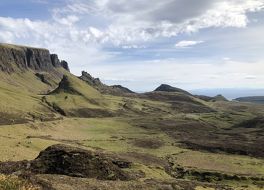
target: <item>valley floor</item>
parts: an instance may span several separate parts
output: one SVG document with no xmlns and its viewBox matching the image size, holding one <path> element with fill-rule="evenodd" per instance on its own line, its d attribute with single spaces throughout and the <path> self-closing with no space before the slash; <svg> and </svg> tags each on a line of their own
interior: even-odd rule
<svg viewBox="0 0 264 190">
<path fill-rule="evenodd" d="M 130 117 L 128 118 L 120 117 L 110 118 L 62 118 L 57 120 L 45 122 L 38 121 L 25 124 L 9 125 L 4 125 L 0 127 L 0 158 L 1 162 L 8 161 L 31 160 L 37 157 L 40 151 L 54 144 L 67 144 L 85 149 L 116 154 L 132 162 L 131 172 L 142 174 L 139 178 L 136 183 L 126 182 L 108 182 L 100 183 L 95 180 L 76 179 L 68 177 L 60 177 L 45 175 L 40 175 L 38 179 L 44 181 L 49 182 L 54 181 L 53 185 L 58 189 L 74 189 L 75 184 L 85 187 L 87 183 L 94 187 L 105 189 L 111 187 L 114 189 L 134 189 L 136 184 L 144 189 L 157 189 L 156 184 L 161 184 L 160 189 L 172 187 L 178 184 L 177 188 L 204 189 L 264 189 L 264 161 L 263 157 L 253 157 L 245 155 L 231 154 L 221 151 L 217 152 L 213 152 L 197 149 L 197 150 L 182 146 L 179 142 L 179 136 L 171 135 L 168 131 L 156 128 L 158 121 L 171 120 L 176 118 L 156 118 L 155 123 L 152 119 L 137 117 Z M 65 181 L 72 183 L 66 186 Z M 192 114 L 190 117 L 194 117 L 199 115 Z M 180 129 L 177 134 L 181 134 Z"/>
</svg>

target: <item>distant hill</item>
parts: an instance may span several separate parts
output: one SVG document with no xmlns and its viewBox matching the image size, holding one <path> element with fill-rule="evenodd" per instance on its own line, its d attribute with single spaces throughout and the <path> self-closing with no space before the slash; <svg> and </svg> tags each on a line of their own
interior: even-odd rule
<svg viewBox="0 0 264 190">
<path fill-rule="evenodd" d="M 113 85 L 109 87 L 113 88 L 111 89 L 115 89 L 121 91 L 125 93 L 136 93 L 127 88 L 121 85 Z"/>
<path fill-rule="evenodd" d="M 264 106 L 259 104 L 243 103 L 236 101 L 227 101 L 223 95 L 196 96 L 184 90 L 164 84 L 158 87 L 155 91 L 143 93 L 134 93 L 130 90 L 120 85 L 108 86 L 84 71 L 80 77 L 70 74 L 67 62 L 59 60 L 57 54 L 50 54 L 49 50 L 31 47 L 1 44 L 0 51 L 0 188 L 18 190 L 22 184 L 28 185 L 27 181 L 12 181 L 16 180 L 28 180 L 41 189 L 54 189 L 58 190 L 75 189 L 131 189 L 135 190 L 144 189 L 148 190 L 161 189 L 228 189 L 233 188 L 233 184 L 242 184 L 237 189 L 260 189 L 254 186 L 262 188 L 262 183 L 264 176 L 263 160 L 264 156 L 264 120 L 263 116 Z M 13 184 L 17 184 L 18 188 L 13 188 Z"/>
<path fill-rule="evenodd" d="M 179 88 L 173 87 L 169 85 L 165 84 L 163 84 L 161 85 L 153 91 L 158 92 L 178 92 L 186 94 L 190 94 L 190 93 L 186 91 Z"/>
<path fill-rule="evenodd" d="M 243 97 L 235 99 L 235 101 L 244 102 L 248 102 L 260 104 L 264 104 L 264 96 L 251 96 L 249 97 Z"/>
<path fill-rule="evenodd" d="M 196 97 L 203 100 L 208 102 L 213 101 L 211 102 L 220 101 L 229 101 L 222 95 L 218 95 L 213 97 L 201 95 L 197 95 L 194 97 Z"/>
</svg>

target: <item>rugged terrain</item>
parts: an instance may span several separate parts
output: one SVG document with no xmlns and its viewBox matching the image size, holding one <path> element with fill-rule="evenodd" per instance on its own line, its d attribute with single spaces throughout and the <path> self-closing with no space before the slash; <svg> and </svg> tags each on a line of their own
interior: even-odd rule
<svg viewBox="0 0 264 190">
<path fill-rule="evenodd" d="M 229 101 L 222 96 L 210 97 L 192 94 L 184 90 L 167 85 L 162 85 L 152 92 L 142 93 L 136 93 L 124 87 L 118 85 L 112 86 L 105 85 L 98 79 L 85 72 L 79 77 L 72 75 L 66 61 L 60 61 L 57 55 L 51 54 L 48 50 L 29 47 L 1 44 L 0 49 L 0 160 L 0 188 L 12 187 L 18 189 L 23 186 L 29 189 L 161 189 L 264 189 L 264 106 L 260 104 L 246 103 L 235 101 Z"/>
</svg>

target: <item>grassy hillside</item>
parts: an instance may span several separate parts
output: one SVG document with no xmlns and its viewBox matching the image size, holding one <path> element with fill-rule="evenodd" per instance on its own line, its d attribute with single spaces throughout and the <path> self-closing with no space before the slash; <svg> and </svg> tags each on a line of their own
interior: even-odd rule
<svg viewBox="0 0 264 190">
<path fill-rule="evenodd" d="M 8 74 L 0 73 L 0 79 L 1 77 L 0 86 L 0 96 L 2 101 L 0 101 L 0 116 L 1 114 L 0 124 L 17 123 L 21 123 L 34 119 L 34 117 L 40 118 L 42 117 L 44 118 L 55 117 L 55 115 L 48 106 L 42 103 L 41 98 L 41 93 L 46 92 L 52 89 L 52 86 L 49 86 L 39 80 L 32 71 L 29 71 L 24 73 L 15 73 L 10 75 Z"/>
<path fill-rule="evenodd" d="M 59 85 L 59 87 L 47 95 L 43 98 L 47 104 L 52 106 L 55 109 L 60 110 L 62 114 L 67 115 L 71 115 L 71 116 L 75 115 L 77 116 L 83 114 L 78 112 L 88 112 L 93 109 L 101 109 L 106 103 L 102 95 L 95 89 L 71 74 L 66 74 L 68 75 L 64 75 L 64 77 Z"/>
<path fill-rule="evenodd" d="M 264 109 L 263 105 L 227 101 L 221 98 L 211 101 L 204 98 L 201 99 L 183 91 L 171 92 L 162 91 L 140 94 L 112 95 L 103 93 L 62 68 L 56 68 L 52 72 L 28 70 L 11 73 L 0 72 L 0 161 L 15 164 L 10 161 L 31 160 L 37 157 L 40 151 L 51 145 L 60 143 L 113 155 L 127 160 L 133 164 L 125 171 L 134 175 L 134 180 L 125 182 L 121 181 L 106 181 L 84 178 L 76 178 L 51 174 L 45 174 L 33 175 L 31 181 L 37 185 L 44 184 L 61 189 L 87 189 L 91 188 L 98 189 L 192 189 L 264 189 L 264 148 L 263 127 Z M 8 182 L 9 176 L 3 175 L 0 180 L 0 186 Z M 16 178 L 15 182 L 32 184 Z"/>
</svg>

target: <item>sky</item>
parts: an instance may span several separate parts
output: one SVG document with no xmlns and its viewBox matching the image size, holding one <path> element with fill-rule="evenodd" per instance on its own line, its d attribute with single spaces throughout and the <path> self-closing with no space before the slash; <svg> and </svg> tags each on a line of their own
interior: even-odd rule
<svg viewBox="0 0 264 190">
<path fill-rule="evenodd" d="M 120 84 L 140 92 L 153 90 L 159 85 L 164 83 L 188 90 L 213 89 L 264 89 L 264 0 L 132 0 L 0 0 L 0 42 L 40 47 L 49 49 L 53 53 L 57 53 L 61 59 L 67 60 L 73 74 L 78 75 L 84 70 L 108 84 Z"/>
</svg>

